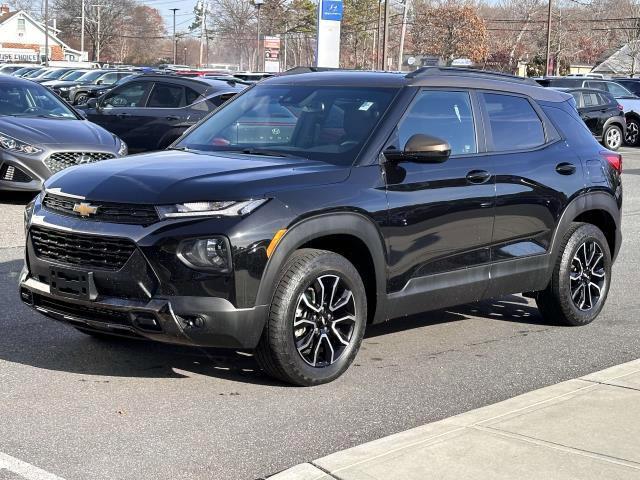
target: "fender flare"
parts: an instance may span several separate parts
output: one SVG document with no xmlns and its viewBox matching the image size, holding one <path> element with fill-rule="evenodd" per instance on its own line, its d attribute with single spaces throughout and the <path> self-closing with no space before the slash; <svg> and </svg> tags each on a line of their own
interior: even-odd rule
<svg viewBox="0 0 640 480">
<path fill-rule="evenodd" d="M 620 248 L 621 238 L 620 224 L 621 226 L 620 210 L 614 198 L 610 194 L 603 192 L 587 192 L 575 198 L 567 205 L 562 214 L 553 235 L 551 242 L 551 261 L 549 267 L 549 275 L 555 266 L 555 261 L 560 252 L 561 243 L 573 220 L 580 215 L 586 212 L 594 210 L 601 210 L 607 212 L 612 218 L 615 224 L 616 230 L 614 239 L 615 243 L 615 248 L 611 255 L 614 260 Z"/>
<path fill-rule="evenodd" d="M 615 116 L 617 117 L 611 117 L 606 120 L 603 126 L 603 136 L 607 129 L 607 128 L 613 124 L 619 126 L 622 130 L 623 135 L 625 135 L 626 131 L 626 120 L 623 122 L 620 117 Z"/>
<path fill-rule="evenodd" d="M 386 279 L 387 266 L 383 237 L 374 222 L 364 215 L 354 212 L 331 212 L 310 217 L 293 224 L 282 237 L 265 267 L 256 297 L 256 305 L 270 305 L 283 266 L 292 253 L 306 243 L 318 238 L 331 235 L 349 235 L 357 238 L 367 246 L 372 259 L 375 272 L 376 296 L 376 312 L 372 323 L 376 323 L 385 319 Z"/>
</svg>

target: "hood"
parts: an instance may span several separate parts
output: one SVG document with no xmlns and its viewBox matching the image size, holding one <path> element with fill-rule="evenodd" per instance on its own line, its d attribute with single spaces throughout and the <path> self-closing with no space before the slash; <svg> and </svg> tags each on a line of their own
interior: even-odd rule
<svg viewBox="0 0 640 480">
<path fill-rule="evenodd" d="M 205 154 L 167 150 L 159 152 L 137 155 L 70 168 L 52 177 L 46 183 L 47 189 L 58 188 L 64 193 L 83 196 L 89 200 L 111 202 L 151 204 L 165 204 L 211 200 L 240 200 L 259 197 L 283 189 L 322 185 L 341 182 L 348 177 L 351 168 L 337 166 L 323 162 L 299 159 L 233 154 L 227 153 Z"/>
<path fill-rule="evenodd" d="M 0 116 L 0 132 L 25 142 L 37 145 L 57 145 L 66 144 L 72 147 L 87 145 L 92 146 L 101 146 L 111 148 L 115 147 L 116 141 L 114 135 L 108 132 L 101 127 L 85 120 L 57 119 Z"/>
</svg>

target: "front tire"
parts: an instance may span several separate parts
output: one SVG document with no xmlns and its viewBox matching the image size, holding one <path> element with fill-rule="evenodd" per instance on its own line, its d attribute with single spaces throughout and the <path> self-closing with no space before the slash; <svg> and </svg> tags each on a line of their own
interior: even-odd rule
<svg viewBox="0 0 640 480">
<path fill-rule="evenodd" d="M 345 258 L 333 252 L 313 249 L 302 249 L 295 252 L 285 265 L 272 301 L 269 318 L 256 353 L 256 359 L 267 374 L 285 382 L 301 386 L 313 386 L 333 381 L 346 371 L 356 356 L 364 333 L 367 315 L 366 293 L 360 276 L 354 266 Z"/>
<path fill-rule="evenodd" d="M 83 93 L 79 94 L 74 98 L 74 105 L 82 105 L 86 104 L 88 100 L 88 96 L 85 94 L 81 94 Z"/>
<path fill-rule="evenodd" d="M 610 125 L 605 131 L 603 135 L 603 145 L 608 149 L 614 151 L 618 149 L 622 145 L 623 141 L 623 134 L 622 130 L 619 126 L 615 125 Z"/>
<path fill-rule="evenodd" d="M 612 261 L 608 243 L 602 231 L 592 224 L 573 223 L 564 238 L 550 282 L 546 289 L 538 293 L 536 299 L 539 310 L 545 319 L 564 325 L 579 326 L 591 323 L 598 315 L 604 306 L 610 286 Z"/>
</svg>

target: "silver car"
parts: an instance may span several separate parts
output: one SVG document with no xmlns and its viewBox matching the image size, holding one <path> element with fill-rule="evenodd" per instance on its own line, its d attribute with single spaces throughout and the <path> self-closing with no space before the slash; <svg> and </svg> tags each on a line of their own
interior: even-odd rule
<svg viewBox="0 0 640 480">
<path fill-rule="evenodd" d="M 80 114 L 47 89 L 31 81 L 14 77 L 2 76 L 0 80 L 0 190 L 23 191 L 39 191 L 47 178 L 65 168 L 120 157 L 127 154 L 127 145 L 115 135 L 99 126 L 88 121 Z"/>
</svg>

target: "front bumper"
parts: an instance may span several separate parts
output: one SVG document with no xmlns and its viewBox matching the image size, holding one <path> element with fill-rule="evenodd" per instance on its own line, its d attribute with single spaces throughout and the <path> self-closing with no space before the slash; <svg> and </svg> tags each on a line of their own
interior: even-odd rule
<svg viewBox="0 0 640 480">
<path fill-rule="evenodd" d="M 188 296 L 156 297 L 146 300 L 136 300 L 113 297 L 102 297 L 97 301 L 86 301 L 52 295 L 48 284 L 31 277 L 25 266 L 20 277 L 20 294 L 22 301 L 37 311 L 49 317 L 81 329 L 132 337 L 144 338 L 161 342 L 194 346 L 251 349 L 257 347 L 268 312 L 268 305 L 249 308 L 236 308 L 226 299 L 214 297 L 198 297 Z"/>
</svg>

